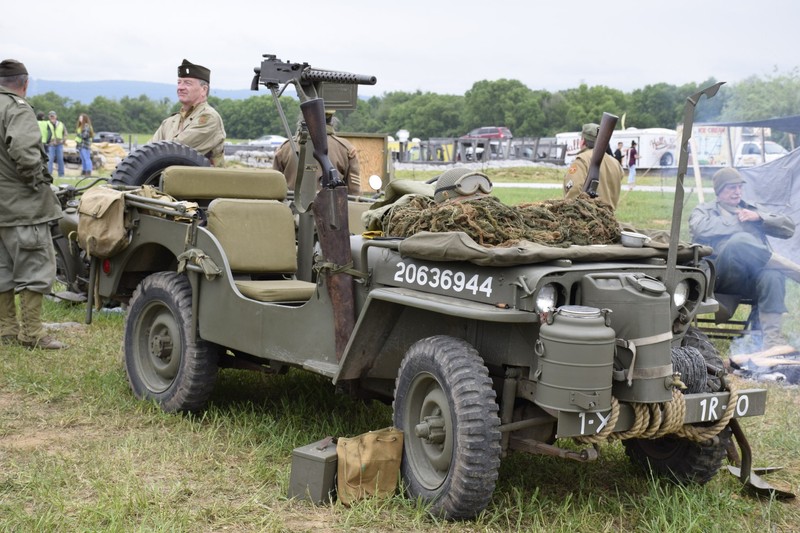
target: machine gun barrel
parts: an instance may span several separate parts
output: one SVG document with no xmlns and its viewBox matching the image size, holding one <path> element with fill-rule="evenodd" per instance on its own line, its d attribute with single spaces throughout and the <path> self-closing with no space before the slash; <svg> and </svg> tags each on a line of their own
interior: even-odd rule
<svg viewBox="0 0 800 533">
<path fill-rule="evenodd" d="M 336 71 L 321 70 L 308 67 L 302 71 L 301 78 L 301 82 L 324 82 L 344 84 L 373 85 L 377 84 L 377 78 L 373 76 Z"/>
</svg>

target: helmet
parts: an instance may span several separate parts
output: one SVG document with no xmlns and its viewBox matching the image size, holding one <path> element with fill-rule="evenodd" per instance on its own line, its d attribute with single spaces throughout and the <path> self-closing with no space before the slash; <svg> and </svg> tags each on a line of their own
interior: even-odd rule
<svg viewBox="0 0 800 533">
<path fill-rule="evenodd" d="M 461 196 L 481 196 L 485 194 L 489 194 L 492 190 L 492 184 L 489 178 L 485 174 L 465 168 L 453 168 L 440 175 L 435 185 L 434 200 L 439 203 Z"/>
</svg>

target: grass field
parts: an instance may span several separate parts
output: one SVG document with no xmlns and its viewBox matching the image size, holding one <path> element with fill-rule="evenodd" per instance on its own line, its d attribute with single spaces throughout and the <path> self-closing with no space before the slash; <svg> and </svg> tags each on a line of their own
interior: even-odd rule
<svg viewBox="0 0 800 533">
<path fill-rule="evenodd" d="M 330 435 L 347 436 L 391 425 L 391 407 L 374 402 L 363 403 L 335 393 L 328 380 L 300 371 L 271 376 L 235 370 L 223 370 L 208 409 L 199 416 L 167 415 L 154 405 L 133 399 L 121 362 L 123 314 L 115 312 L 96 313 L 92 325 L 83 324 L 84 308 L 46 301 L 46 322 L 62 324 L 55 334 L 71 346 L 64 352 L 29 351 L 18 346 L 0 346 L 0 531 L 314 531 L 444 531 L 449 532 L 516 531 L 785 532 L 800 531 L 800 504 L 754 497 L 723 471 L 705 486 L 680 487 L 646 476 L 628 461 L 620 444 L 602 445 L 600 460 L 586 465 L 550 457 L 513 454 L 502 462 L 498 485 L 489 508 L 473 521 L 448 523 L 432 519 L 420 503 L 397 496 L 388 500 L 367 500 L 348 508 L 338 504 L 319 506 L 287 499 L 292 449 Z M 797 389 L 770 384 L 767 416 L 742 420 L 759 466 L 780 465 L 787 468 L 766 478 L 782 488 L 797 491 L 800 472 L 800 399 Z M 672 195 L 632 191 L 620 207 L 620 218 L 639 227 L 654 227 L 669 219 Z M 512 203 L 559 196 L 560 191 L 497 189 L 498 196 Z M 790 314 L 800 316 L 800 289 L 790 283 Z M 740 386 L 755 386 L 739 380 Z"/>
</svg>

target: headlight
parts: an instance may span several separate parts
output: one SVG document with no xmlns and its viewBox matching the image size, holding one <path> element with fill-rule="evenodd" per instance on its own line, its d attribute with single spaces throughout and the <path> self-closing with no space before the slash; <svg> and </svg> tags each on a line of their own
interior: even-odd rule
<svg viewBox="0 0 800 533">
<path fill-rule="evenodd" d="M 688 298 L 689 292 L 689 284 L 685 280 L 679 282 L 676 286 L 673 295 L 673 301 L 676 307 L 677 308 L 681 308 L 686 302 Z"/>
<path fill-rule="evenodd" d="M 538 312 L 547 312 L 555 309 L 557 298 L 557 290 L 554 284 L 547 284 L 542 287 L 537 294 L 535 302 L 535 307 Z"/>
</svg>

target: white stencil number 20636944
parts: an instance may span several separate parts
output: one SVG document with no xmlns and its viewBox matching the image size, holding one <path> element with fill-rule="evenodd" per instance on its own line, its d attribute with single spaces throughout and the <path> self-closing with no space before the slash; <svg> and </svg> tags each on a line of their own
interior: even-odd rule
<svg viewBox="0 0 800 533">
<path fill-rule="evenodd" d="M 397 269 L 393 280 L 400 283 L 414 284 L 429 287 L 434 289 L 438 288 L 459 293 L 468 292 L 474 295 L 483 294 L 488 298 L 492 296 L 492 276 L 482 279 L 477 273 L 468 278 L 464 272 L 434 267 L 430 268 L 424 265 L 408 264 L 399 261 L 396 265 Z"/>
</svg>

